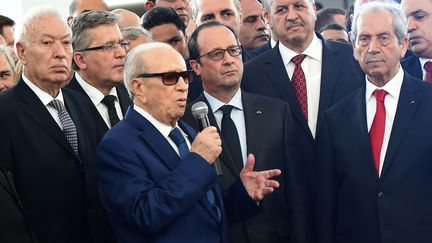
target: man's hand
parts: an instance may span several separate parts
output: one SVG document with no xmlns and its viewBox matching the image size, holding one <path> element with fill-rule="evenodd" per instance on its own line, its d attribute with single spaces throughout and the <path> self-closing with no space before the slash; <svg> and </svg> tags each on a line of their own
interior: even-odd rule
<svg viewBox="0 0 432 243">
<path fill-rule="evenodd" d="M 221 144 L 221 140 L 218 133 L 216 128 L 212 126 L 206 128 L 199 133 L 198 134 L 195 139 L 191 145 L 191 152 L 194 152 L 198 154 L 208 161 L 209 164 L 212 164 L 222 151 Z"/>
<path fill-rule="evenodd" d="M 263 199 L 266 194 L 272 193 L 275 189 L 279 187 L 279 183 L 274 180 L 270 180 L 271 177 L 280 175 L 281 173 L 280 169 L 275 169 L 257 172 L 253 170 L 255 163 L 255 158 L 253 154 L 249 154 L 246 163 L 244 167 L 240 173 L 240 178 L 246 190 L 251 198 L 256 201 L 259 201 Z"/>
</svg>

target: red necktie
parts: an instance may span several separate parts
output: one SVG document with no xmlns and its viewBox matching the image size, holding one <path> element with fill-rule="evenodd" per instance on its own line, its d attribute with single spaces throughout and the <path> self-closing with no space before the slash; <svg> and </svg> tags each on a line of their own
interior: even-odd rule
<svg viewBox="0 0 432 243">
<path fill-rule="evenodd" d="M 430 82 L 432 82 L 432 62 L 430 61 L 426 62 L 424 65 L 424 69 L 426 70 L 426 74 L 425 81 Z"/>
<path fill-rule="evenodd" d="M 376 111 L 369 134 L 370 144 L 371 142 L 372 153 L 376 169 L 379 175 L 380 162 L 380 158 L 381 150 L 383 142 L 385 127 L 386 112 L 385 109 L 384 100 L 387 93 L 385 90 L 376 90 L 372 93 L 376 98 Z"/>
<path fill-rule="evenodd" d="M 307 96 L 307 92 L 305 75 L 301 66 L 302 61 L 305 59 L 306 55 L 302 54 L 294 57 L 290 60 L 295 64 L 295 67 L 292 78 L 292 82 L 291 82 L 295 91 L 295 93 L 300 105 L 306 121 L 308 120 L 308 113 Z"/>
</svg>

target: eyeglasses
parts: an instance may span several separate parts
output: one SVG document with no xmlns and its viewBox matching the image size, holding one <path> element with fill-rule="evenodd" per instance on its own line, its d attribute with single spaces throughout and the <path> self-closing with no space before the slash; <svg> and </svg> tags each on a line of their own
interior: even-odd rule
<svg viewBox="0 0 432 243">
<path fill-rule="evenodd" d="M 184 82 L 188 84 L 192 82 L 193 76 L 192 78 L 193 71 L 191 70 L 186 70 L 188 71 L 178 72 L 165 72 L 161 73 L 141 74 L 137 75 L 137 78 L 141 78 L 158 77 L 162 77 L 162 81 L 164 85 L 169 86 L 176 85 L 179 80 L 180 75 L 183 78 Z"/>
<path fill-rule="evenodd" d="M 199 56 L 197 59 L 202 58 L 200 57 L 207 56 L 209 59 L 214 60 L 221 60 L 224 58 L 225 54 L 225 52 L 227 52 L 233 57 L 235 57 L 241 55 L 242 51 L 241 46 L 239 45 L 237 46 L 233 46 L 226 49 L 216 49 Z"/>
<path fill-rule="evenodd" d="M 115 51 L 120 45 L 125 51 L 128 50 L 130 47 L 130 42 L 126 40 L 120 40 L 122 41 L 114 42 L 115 41 L 108 42 L 103 45 L 94 47 L 86 48 L 78 51 L 81 51 L 79 52 L 88 51 L 100 50 L 107 51 Z"/>
</svg>

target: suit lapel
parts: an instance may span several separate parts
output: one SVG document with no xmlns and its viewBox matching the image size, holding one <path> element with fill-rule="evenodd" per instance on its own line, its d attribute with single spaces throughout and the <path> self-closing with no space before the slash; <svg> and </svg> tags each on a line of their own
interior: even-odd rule
<svg viewBox="0 0 432 243">
<path fill-rule="evenodd" d="M 65 92 L 63 92 L 64 102 L 65 102 L 65 106 L 71 117 L 74 122 L 77 131 L 78 141 L 78 148 L 80 157 L 83 159 L 85 158 L 85 146 L 86 142 L 84 140 L 86 139 L 86 135 L 82 126 L 83 122 L 81 121 L 79 113 L 76 106 L 72 104 L 72 100 L 69 93 Z M 76 155 L 75 153 L 72 154 Z"/>
<path fill-rule="evenodd" d="M 414 116 L 418 106 L 418 104 L 421 100 L 421 92 L 418 92 L 419 84 L 416 84 L 417 81 L 410 78 L 405 72 L 403 83 L 401 88 L 400 95 L 398 103 L 397 110 L 394 120 L 390 138 L 382 170 L 381 177 L 385 176 L 385 175 L 389 168 L 398 149 L 399 145 L 403 138 Z"/>
<path fill-rule="evenodd" d="M 119 101 L 123 116 L 126 112 L 128 108 L 128 107 L 131 103 L 131 101 L 129 97 L 129 95 L 124 85 L 125 84 L 121 84 L 116 87 L 116 88 Z"/>
<path fill-rule="evenodd" d="M 312 137 L 311 132 L 305 119 L 299 103 L 296 96 L 290 80 L 287 73 L 281 56 L 279 50 L 278 43 L 273 49 L 268 52 L 267 59 L 264 60 L 265 67 L 265 71 L 269 78 L 271 84 L 264 84 L 267 85 L 273 85 L 279 93 L 283 100 L 288 102 L 290 105 L 291 111 L 294 117 L 307 133 Z"/>
<path fill-rule="evenodd" d="M 256 154 L 258 153 L 261 143 L 262 133 L 263 129 L 258 129 L 263 126 L 262 122 L 263 110 L 258 100 L 254 98 L 246 92 L 242 92 L 242 96 L 244 112 L 246 130 L 247 150 L 247 154 L 251 153 Z"/>
<path fill-rule="evenodd" d="M 64 134 L 50 114 L 46 108 L 37 96 L 27 85 L 23 80 L 20 80 L 16 86 L 19 101 L 22 111 L 28 115 L 33 121 L 50 135 L 55 141 L 72 155 L 79 160 L 66 138 Z"/>
</svg>

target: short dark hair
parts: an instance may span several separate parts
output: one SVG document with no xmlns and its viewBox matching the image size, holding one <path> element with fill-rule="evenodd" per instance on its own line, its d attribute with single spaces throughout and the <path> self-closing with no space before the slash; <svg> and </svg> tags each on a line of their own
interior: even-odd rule
<svg viewBox="0 0 432 243">
<path fill-rule="evenodd" d="M 320 33 L 326 30 L 334 30 L 343 31 L 347 32 L 346 28 L 343 26 L 337 23 L 333 22 L 328 24 L 327 24 L 320 29 L 319 32 Z"/>
<path fill-rule="evenodd" d="M 199 33 L 203 30 L 212 27 L 217 26 L 221 26 L 226 28 L 230 30 L 234 36 L 237 41 L 237 43 L 239 43 L 238 38 L 234 30 L 228 26 L 224 25 L 224 24 L 217 21 L 210 21 L 212 22 L 207 22 L 202 24 L 197 27 L 191 35 L 188 42 L 188 46 L 190 58 L 190 60 L 197 60 L 198 63 L 200 61 L 196 59 L 200 56 L 199 44 L 198 46 L 197 40 Z"/>
<path fill-rule="evenodd" d="M 178 30 L 181 30 L 185 35 L 186 27 L 175 10 L 173 8 L 169 7 L 156 7 L 151 9 L 144 14 L 142 18 L 142 27 L 147 30 L 150 30 L 151 28 L 165 24 L 174 24 Z"/>
<path fill-rule="evenodd" d="M 346 12 L 346 10 L 339 8 L 325 8 L 323 9 L 322 9 L 317 12 L 317 16 L 315 24 L 315 31 L 318 31 L 327 24 L 334 22 L 334 15 L 341 15 L 345 16 Z"/>
<path fill-rule="evenodd" d="M 15 22 L 11 19 L 8 17 L 1 15 L 0 16 L 0 35 L 1 35 L 5 34 L 3 32 L 3 28 L 7 26 L 12 26 L 12 28 L 15 24 Z"/>
</svg>

